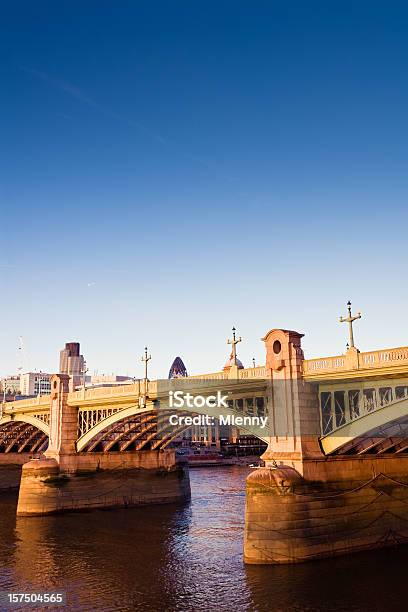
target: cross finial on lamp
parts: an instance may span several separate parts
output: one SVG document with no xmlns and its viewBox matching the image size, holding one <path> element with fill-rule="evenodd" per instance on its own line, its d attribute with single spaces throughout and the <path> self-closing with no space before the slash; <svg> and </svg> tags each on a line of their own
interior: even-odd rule
<svg viewBox="0 0 408 612">
<path fill-rule="evenodd" d="M 148 363 L 151 359 L 151 355 L 148 355 L 148 349 L 146 345 L 145 349 L 144 356 L 142 356 L 141 361 L 144 362 L 145 366 L 145 374 L 144 378 L 147 383 L 148 379 Z"/>
<path fill-rule="evenodd" d="M 348 312 L 348 316 L 346 317 L 341 316 L 339 320 L 341 321 L 339 322 L 347 322 L 349 325 L 349 344 L 348 349 L 353 348 L 354 348 L 353 324 L 354 321 L 361 318 L 362 314 L 358 311 L 357 315 L 352 316 L 351 303 L 350 299 L 347 303 Z"/>
<path fill-rule="evenodd" d="M 237 340 L 236 335 L 236 333 L 235 335 L 236 330 L 234 326 L 232 329 L 233 334 L 233 338 L 231 339 L 227 339 L 227 344 L 230 344 L 232 347 L 232 361 L 234 366 L 238 365 L 237 364 L 236 345 L 243 340 L 240 336 Z"/>
</svg>

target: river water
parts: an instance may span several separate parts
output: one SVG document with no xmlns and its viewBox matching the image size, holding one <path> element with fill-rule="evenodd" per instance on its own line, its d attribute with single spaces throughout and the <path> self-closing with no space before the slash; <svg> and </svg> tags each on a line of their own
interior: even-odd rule
<svg viewBox="0 0 408 612">
<path fill-rule="evenodd" d="M 0 590 L 36 591 L 56 589 L 66 591 L 68 602 L 66 609 L 77 611 L 219 611 L 385 611 L 406 609 L 407 591 L 408 546 L 399 548 L 292 566 L 244 566 L 242 559 L 246 467 L 227 467 L 191 469 L 192 502 L 183 506 L 167 506 L 70 514 L 39 518 L 15 518 L 16 496 L 0 494 Z"/>
</svg>

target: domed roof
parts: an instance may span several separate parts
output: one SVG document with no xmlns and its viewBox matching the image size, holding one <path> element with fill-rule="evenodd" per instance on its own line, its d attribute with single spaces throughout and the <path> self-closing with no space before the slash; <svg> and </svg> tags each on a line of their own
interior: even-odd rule
<svg viewBox="0 0 408 612">
<path fill-rule="evenodd" d="M 188 376 L 186 368 L 181 358 L 180 357 L 176 357 L 171 365 L 168 378 L 171 379 L 177 378 L 186 377 Z"/>
<path fill-rule="evenodd" d="M 229 358 L 227 360 L 223 368 L 224 372 L 226 370 L 228 370 L 234 365 L 233 360 L 233 354 L 231 353 Z M 236 359 L 236 364 L 239 370 L 240 369 L 244 369 L 244 366 L 241 361 L 237 358 Z"/>
</svg>

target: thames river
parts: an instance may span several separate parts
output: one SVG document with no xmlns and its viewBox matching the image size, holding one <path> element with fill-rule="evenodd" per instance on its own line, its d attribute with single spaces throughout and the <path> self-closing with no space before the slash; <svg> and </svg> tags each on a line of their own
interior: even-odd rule
<svg viewBox="0 0 408 612">
<path fill-rule="evenodd" d="M 244 487 L 247 468 L 235 467 L 197 468 L 191 470 L 192 501 L 188 505 L 155 507 L 70 514 L 40 518 L 15 518 L 16 495 L 0 495 L 0 590 L 37 591 L 66 590 L 69 610 L 98 612 L 143 610 L 150 611 L 309 611 L 380 611 L 401 610 L 405 608 L 407 585 L 408 547 L 381 551 L 293 566 L 244 566 L 242 559 L 245 496 Z"/>
</svg>

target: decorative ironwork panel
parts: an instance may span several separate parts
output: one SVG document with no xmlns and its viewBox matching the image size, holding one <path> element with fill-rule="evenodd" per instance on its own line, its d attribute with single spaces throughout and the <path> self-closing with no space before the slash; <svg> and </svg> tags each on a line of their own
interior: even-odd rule
<svg viewBox="0 0 408 612">
<path fill-rule="evenodd" d="M 381 387 L 379 390 L 379 402 L 381 407 L 386 405 L 390 403 L 391 402 L 393 398 L 392 393 L 392 388 L 390 387 Z"/>
<path fill-rule="evenodd" d="M 346 423 L 345 408 L 345 391 L 334 391 L 334 403 L 335 417 L 336 427 L 340 427 Z"/>
<path fill-rule="evenodd" d="M 50 413 L 40 413 L 38 414 L 33 414 L 34 418 L 36 418 L 40 420 L 46 424 L 49 425 L 50 421 Z"/>
<path fill-rule="evenodd" d="M 360 391 L 358 390 L 349 390 L 348 393 L 349 408 L 350 414 L 350 419 L 352 420 L 359 417 L 360 415 Z"/>
<path fill-rule="evenodd" d="M 121 408 L 94 408 L 96 409 L 80 410 L 78 412 L 78 438 L 84 435 L 91 429 L 96 426 L 100 422 L 121 410 Z"/>
<path fill-rule="evenodd" d="M 331 392 L 322 392 L 320 395 L 321 412 L 322 422 L 322 432 L 324 436 L 329 433 L 333 430 L 333 426 L 332 401 L 332 396 Z"/>
</svg>

